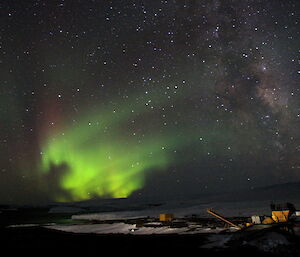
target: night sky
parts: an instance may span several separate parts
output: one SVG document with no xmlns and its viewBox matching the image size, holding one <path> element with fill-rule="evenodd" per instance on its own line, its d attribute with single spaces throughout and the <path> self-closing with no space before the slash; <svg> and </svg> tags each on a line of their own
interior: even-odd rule
<svg viewBox="0 0 300 257">
<path fill-rule="evenodd" d="M 45 201 L 76 201 L 102 197 L 136 197 L 140 199 L 178 197 L 186 197 L 230 191 L 253 190 L 257 187 L 300 180 L 300 132 L 299 0 L 162 0 L 113 0 L 25 1 L 1 0 L 0 5 L 0 170 L 0 203 L 37 203 Z"/>
</svg>

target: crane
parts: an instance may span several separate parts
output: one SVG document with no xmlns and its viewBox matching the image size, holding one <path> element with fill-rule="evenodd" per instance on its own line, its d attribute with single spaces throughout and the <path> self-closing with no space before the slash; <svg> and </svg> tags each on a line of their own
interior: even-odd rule
<svg viewBox="0 0 300 257">
<path fill-rule="evenodd" d="M 212 215 L 226 223 L 240 230 L 241 229 L 243 228 L 231 222 L 225 218 L 218 214 L 213 211 L 211 210 L 213 209 L 208 209 L 207 212 Z"/>
</svg>

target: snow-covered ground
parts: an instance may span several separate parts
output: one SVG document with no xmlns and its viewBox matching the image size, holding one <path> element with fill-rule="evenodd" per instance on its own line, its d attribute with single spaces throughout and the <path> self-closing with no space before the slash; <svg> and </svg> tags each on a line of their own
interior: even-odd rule
<svg viewBox="0 0 300 257">
<path fill-rule="evenodd" d="M 199 243 L 199 247 L 206 248 L 224 248 L 236 245 L 247 245 L 255 247 L 264 252 L 275 252 L 280 248 L 284 249 L 294 247 L 287 237 L 279 231 L 271 231 L 265 230 L 265 232 L 257 234 L 258 236 L 248 238 L 243 232 L 233 233 L 238 230 L 232 227 L 225 229 L 222 223 L 214 222 L 206 218 L 210 218 L 214 219 L 214 217 L 207 213 L 207 209 L 211 209 L 225 217 L 231 218 L 238 217 L 249 217 L 253 215 L 271 215 L 270 202 L 265 200 L 261 201 L 219 202 L 206 202 L 202 200 L 172 201 L 164 203 L 153 203 L 131 202 L 126 199 L 115 200 L 114 199 L 97 202 L 85 203 L 52 204 L 49 210 L 49 217 L 56 217 L 57 213 L 65 213 L 64 217 L 71 217 L 64 224 L 57 220 L 52 223 L 49 219 L 48 223 L 12 225 L 8 227 L 15 228 L 41 226 L 50 229 L 72 233 L 100 234 L 147 235 L 168 235 L 172 234 L 183 235 L 193 235 L 200 234 L 204 239 Z M 176 219 L 171 223 L 166 223 L 158 221 L 159 213 L 172 213 Z M 300 210 L 300 200 L 291 202 Z M 295 229 L 296 235 L 300 235 L 300 226 Z M 231 219 L 235 222 L 242 219 Z"/>
<path fill-rule="evenodd" d="M 220 214 L 226 217 L 249 217 L 252 215 L 271 215 L 270 205 L 269 201 L 235 202 L 227 202 L 205 203 L 194 200 L 182 202 L 175 201 L 157 206 L 146 207 L 142 208 L 137 205 L 131 211 L 132 205 L 127 208 L 130 210 L 109 212 L 105 211 L 101 212 L 77 214 L 72 215 L 73 220 L 97 221 L 103 223 L 107 222 L 108 224 L 61 225 L 47 226 L 48 228 L 70 232 L 79 233 L 94 233 L 105 234 L 109 233 L 136 234 L 167 234 L 171 233 L 178 234 L 201 233 L 218 233 L 225 229 L 222 227 L 216 228 L 208 227 L 204 227 L 198 224 L 190 224 L 186 226 L 177 228 L 162 225 L 160 226 L 155 225 L 151 226 L 138 227 L 134 224 L 128 224 L 128 221 L 143 218 L 157 219 L 160 213 L 172 213 L 175 217 L 180 219 L 193 216 L 206 218 L 207 217 L 213 218 L 206 210 L 211 208 Z M 297 206 L 300 206 L 300 203 L 293 203 Z M 51 212 L 55 212 L 52 208 Z M 125 204 L 123 208 L 125 210 Z M 97 208 L 100 209 L 99 205 Z"/>
<path fill-rule="evenodd" d="M 225 230 L 222 228 L 207 228 L 192 226 L 182 227 L 178 228 L 168 227 L 170 226 L 139 227 L 135 224 L 129 224 L 121 222 L 116 223 L 108 224 L 96 224 L 74 225 L 60 225 L 46 226 L 49 228 L 62 231 L 76 233 L 85 233 L 108 234 L 130 234 L 139 235 L 162 234 L 186 234 L 207 233 L 218 233 Z"/>
</svg>

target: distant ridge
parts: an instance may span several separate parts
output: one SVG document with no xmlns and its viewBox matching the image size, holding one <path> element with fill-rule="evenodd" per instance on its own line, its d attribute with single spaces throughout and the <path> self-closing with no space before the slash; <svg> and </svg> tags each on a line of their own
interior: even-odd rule
<svg viewBox="0 0 300 257">
<path fill-rule="evenodd" d="M 207 196 L 208 200 L 211 201 L 250 201 L 267 200 L 276 202 L 279 201 L 290 201 L 300 199 L 300 182 L 289 182 L 291 183 L 278 184 L 262 187 L 258 187 L 253 189 L 237 191 L 217 194 L 218 195 L 211 195 Z"/>
</svg>

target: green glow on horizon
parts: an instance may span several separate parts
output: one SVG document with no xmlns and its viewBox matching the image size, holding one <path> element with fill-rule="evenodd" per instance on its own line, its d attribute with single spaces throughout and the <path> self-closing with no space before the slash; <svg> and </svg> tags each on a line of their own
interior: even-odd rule
<svg viewBox="0 0 300 257">
<path fill-rule="evenodd" d="M 60 186 L 67 194 L 67 196 L 58 195 L 53 197 L 58 201 L 78 201 L 92 198 L 94 196 L 115 197 L 113 198 L 127 197 L 133 192 L 143 187 L 145 180 L 145 173 L 149 170 L 156 170 L 165 169 L 168 165 L 168 157 L 162 146 L 162 140 L 157 137 L 154 141 L 152 137 L 145 137 L 142 143 L 126 130 L 126 125 L 134 116 L 129 105 L 127 105 L 117 112 L 113 109 L 107 109 L 99 114 L 84 115 L 82 119 L 75 124 L 63 130 L 60 134 L 52 136 L 45 141 L 42 145 L 42 152 L 40 169 L 44 172 L 48 173 L 53 169 L 63 169 L 59 180 Z M 145 107 L 140 106 L 140 111 L 145 111 Z"/>
<path fill-rule="evenodd" d="M 180 125 L 164 129 L 159 123 L 159 117 L 151 107 L 145 104 L 147 98 L 139 103 L 120 100 L 117 105 L 111 104 L 110 106 L 94 108 L 94 111 L 79 115 L 79 119 L 73 124 L 59 130 L 59 134 L 49 136 L 49 138 L 44 137 L 41 146 L 41 155 L 40 170 L 47 174 L 55 171 L 60 187 L 65 194 L 61 192 L 53 196 L 55 201 L 77 201 L 90 199 L 96 196 L 120 198 L 130 196 L 133 192 L 142 188 L 145 184 L 148 171 L 165 171 L 172 165 L 194 162 L 196 158 L 200 161 L 208 159 L 211 153 L 228 158 L 246 153 L 252 146 L 252 139 L 247 137 L 247 131 L 235 129 L 229 121 L 221 129 L 218 125 L 211 123 L 203 123 L 203 127 L 195 128 L 189 126 L 189 117 L 181 116 Z M 162 106 L 169 104 L 168 100 L 158 94 L 151 96 L 153 105 Z M 132 119 L 139 123 L 136 128 L 142 132 L 132 135 Z M 176 149 L 185 149 L 183 154 L 177 155 Z M 235 139 L 246 138 L 241 142 Z M 256 132 L 257 139 L 261 136 Z M 204 105 L 203 112 L 207 111 Z M 253 129 L 252 134 L 257 131 Z"/>
<path fill-rule="evenodd" d="M 167 162 L 166 156 L 162 155 L 159 151 L 154 152 L 150 155 L 148 150 L 155 149 L 159 150 L 159 146 L 154 144 L 147 144 L 147 146 L 140 147 L 132 145 L 123 146 L 116 142 L 112 142 L 108 139 L 102 138 L 102 142 L 96 142 L 92 145 L 86 147 L 80 144 L 84 142 L 77 142 L 75 138 L 71 145 L 64 141 L 56 141 L 44 149 L 42 164 L 43 170 L 49 170 L 52 165 L 57 166 L 67 164 L 67 171 L 61 181 L 61 187 L 69 192 L 73 200 L 79 200 L 88 199 L 95 195 L 99 196 L 120 197 L 126 197 L 136 190 L 142 188 L 144 181 L 144 172 L 148 169 L 160 169 L 165 167 Z M 56 199 L 63 201 L 68 199 Z M 111 145 L 115 145 L 114 149 Z"/>
</svg>

